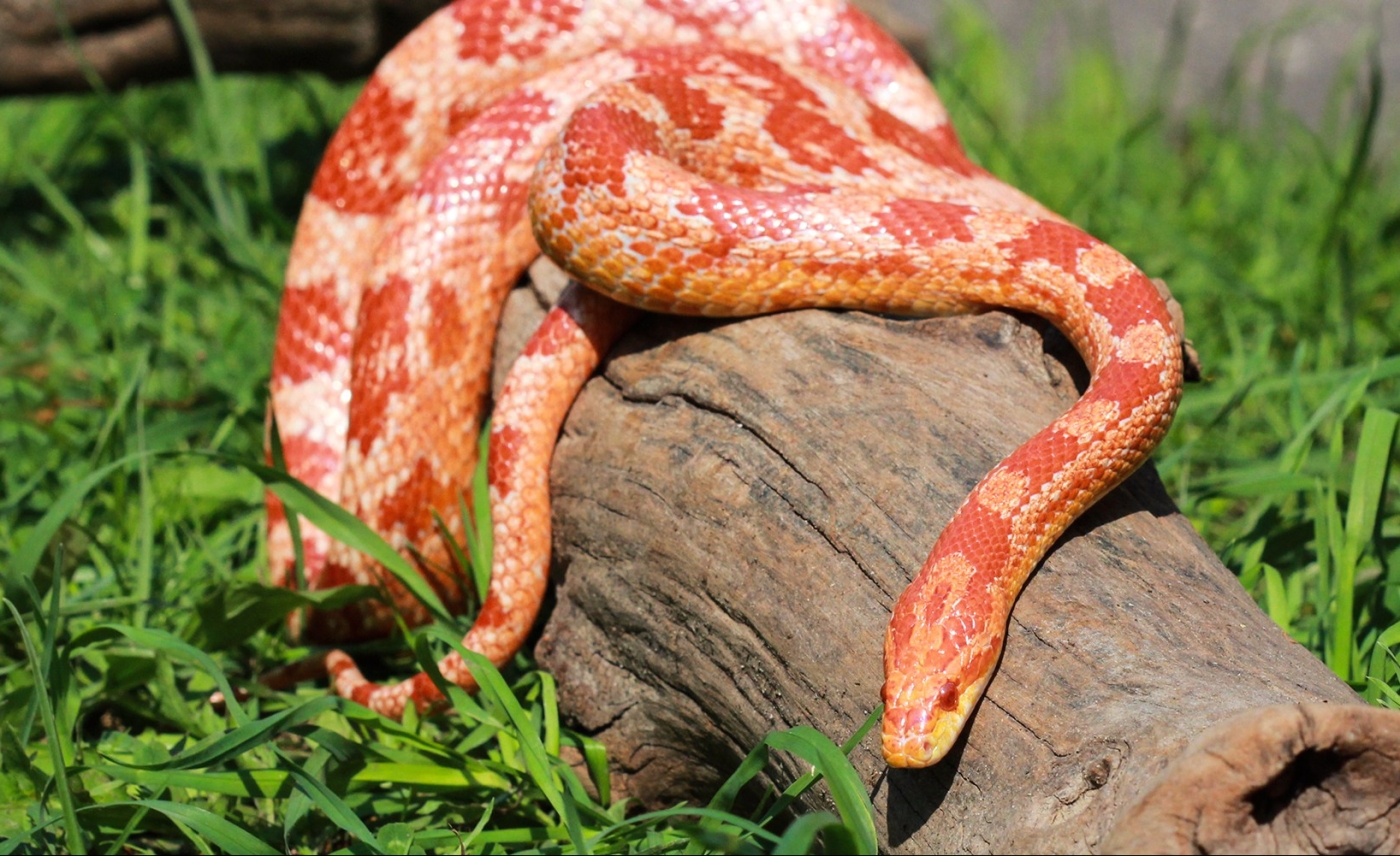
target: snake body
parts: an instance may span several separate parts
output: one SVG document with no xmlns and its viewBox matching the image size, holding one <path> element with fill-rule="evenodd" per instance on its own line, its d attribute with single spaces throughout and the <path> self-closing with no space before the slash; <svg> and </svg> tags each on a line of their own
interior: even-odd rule
<svg viewBox="0 0 1400 856">
<path fill-rule="evenodd" d="M 585 381 L 638 309 L 685 314 L 746 315 L 804 307 L 855 308 L 920 317 L 1005 307 L 1043 315 L 1066 333 L 1092 371 L 1090 387 L 1072 409 L 1017 450 L 981 481 L 941 534 L 926 564 L 896 603 L 885 647 L 884 756 L 898 767 L 933 764 L 948 751 L 996 666 L 1011 606 L 1030 572 L 1072 520 L 1144 462 L 1165 431 L 1180 395 L 1180 336 L 1158 289 L 1124 257 L 972 164 L 961 150 L 935 93 L 893 40 L 838 0 L 459 0 L 431 18 L 384 59 L 333 140 L 306 201 L 292 251 L 273 366 L 273 404 L 290 473 L 346 506 L 411 556 L 449 607 L 462 605 L 461 574 L 435 526 L 435 509 L 452 537 L 462 538 L 457 505 L 473 470 L 494 330 L 504 295 L 541 249 L 587 288 L 571 284 L 513 367 L 493 412 L 489 470 L 495 547 L 489 595 L 464 645 L 501 664 L 523 643 L 543 599 L 550 548 L 547 470 L 559 424 Z M 423 608 L 364 558 L 303 525 L 307 586 L 381 583 L 410 624 L 427 620 Z M 442 694 L 425 675 L 386 687 L 366 682 L 347 655 L 334 651 L 326 660 L 337 691 L 389 715 L 442 703 Z M 388 632 L 391 613 L 363 603 L 343 611 L 314 613 L 300 630 L 314 640 L 335 641 Z M 285 512 L 272 501 L 269 548 L 275 578 L 289 583 L 293 553 Z M 445 678 L 471 689 L 471 673 L 454 653 L 439 665 Z"/>
</svg>

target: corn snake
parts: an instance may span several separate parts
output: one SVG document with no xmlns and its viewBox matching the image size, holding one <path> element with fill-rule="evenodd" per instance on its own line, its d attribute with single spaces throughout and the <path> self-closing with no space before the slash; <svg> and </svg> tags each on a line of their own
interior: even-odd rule
<svg viewBox="0 0 1400 856">
<path fill-rule="evenodd" d="M 1069 522 L 1141 464 L 1166 430 L 1181 390 L 1180 336 L 1159 292 L 1129 261 L 966 160 L 932 87 L 889 37 L 839 0 L 751 0 L 745 3 L 671 0 L 461 0 L 429 19 L 384 60 L 333 140 L 306 202 L 290 260 L 273 368 L 273 401 L 291 474 L 351 509 L 401 550 L 410 547 L 425 577 L 451 609 L 462 606 L 460 571 L 434 530 L 433 508 L 460 540 L 456 504 L 475 462 L 492 338 L 504 295 L 539 249 L 597 292 L 642 309 L 690 314 L 751 314 L 803 307 L 856 308 L 916 316 L 1012 307 L 1047 317 L 1070 337 L 1095 378 L 1079 403 L 984 477 L 940 536 L 927 562 L 895 606 L 886 644 L 884 755 L 893 766 L 925 766 L 946 754 L 995 667 L 1011 605 L 1028 575 Z M 493 415 L 489 467 L 495 542 L 490 593 L 464 645 L 501 664 L 524 642 L 543 597 L 550 546 L 547 472 L 555 435 L 578 390 L 634 312 L 575 284 L 546 318 L 507 380 Z M 424 608 L 362 558 L 303 526 L 308 587 L 380 582 L 410 625 L 427 619 Z M 424 674 L 390 687 L 367 683 L 347 655 L 334 651 L 325 660 L 338 692 L 388 715 L 441 702 L 442 694 Z M 319 642 L 388 633 L 390 612 L 366 604 L 311 616 L 299 631 Z M 289 583 L 292 549 L 284 511 L 270 500 L 269 549 L 275 581 Z M 450 654 L 439 666 L 446 680 L 474 687 L 462 659 Z"/>
</svg>

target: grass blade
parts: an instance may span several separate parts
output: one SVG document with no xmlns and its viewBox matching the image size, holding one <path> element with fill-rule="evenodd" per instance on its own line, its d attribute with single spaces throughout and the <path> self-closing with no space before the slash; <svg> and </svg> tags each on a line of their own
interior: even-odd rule
<svg viewBox="0 0 1400 856">
<path fill-rule="evenodd" d="M 243 466 L 258 476 L 271 491 L 287 506 L 289 518 L 294 514 L 302 515 L 334 539 L 367 555 L 380 564 L 411 592 L 439 621 L 451 624 L 452 617 L 436 594 L 414 567 L 397 551 L 367 525 L 349 512 L 290 475 L 260 464 L 214 453 L 208 453 L 210 457 Z"/>
<path fill-rule="evenodd" d="M 773 748 L 792 752 L 812 764 L 826 781 L 843 823 L 851 830 L 858 853 L 876 853 L 878 844 L 874 823 L 874 809 L 863 783 L 844 753 L 826 736 L 807 726 L 797 726 L 787 731 L 771 734 L 765 739 Z"/>
<path fill-rule="evenodd" d="M 815 812 L 798 818 L 789 826 L 772 848 L 772 852 L 784 854 L 805 854 L 810 852 L 817 836 L 825 831 L 835 832 L 845 830 L 845 826 L 839 818 L 828 812 Z M 848 836 L 841 836 L 841 841 L 833 841 L 823 850 L 834 853 L 854 852 L 858 847 L 857 843 Z"/>
<path fill-rule="evenodd" d="M 162 800 L 137 800 L 112 802 L 83 809 L 83 811 L 122 806 L 138 806 L 157 811 L 173 821 L 187 827 L 226 853 L 269 854 L 275 856 L 278 852 L 261 839 L 223 818 L 203 808 Z"/>
<path fill-rule="evenodd" d="M 35 693 L 48 741 L 49 750 L 52 756 L 54 789 L 59 798 L 66 839 L 66 847 L 72 853 L 83 854 L 87 853 L 85 841 L 76 815 L 73 797 L 68 781 L 67 763 L 62 752 L 63 741 L 51 701 L 39 653 L 18 608 L 7 598 L 3 601 L 16 623 L 33 675 Z M 62 586 L 55 584 L 55 592 Z"/>
</svg>

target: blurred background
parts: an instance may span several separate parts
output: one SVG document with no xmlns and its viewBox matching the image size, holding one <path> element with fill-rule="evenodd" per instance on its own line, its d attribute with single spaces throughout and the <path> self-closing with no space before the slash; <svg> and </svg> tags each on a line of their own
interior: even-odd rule
<svg viewBox="0 0 1400 856">
<path fill-rule="evenodd" d="M 1157 0 L 984 0 L 975 4 L 995 26 L 996 31 L 1034 76 L 1033 93 L 1045 97 L 1072 49 L 1093 46 L 1110 48 L 1129 84 L 1142 92 L 1154 88 L 1168 75 L 1172 92 L 1169 105 L 1178 116 L 1186 107 L 1213 101 L 1225 87 L 1271 88 L 1280 104 L 1315 125 L 1323 120 L 1338 85 L 1347 85 L 1347 71 L 1367 62 L 1366 51 L 1377 51 L 1386 92 L 1400 93 L 1400 6 L 1373 0 L 1230 0 L 1226 2 L 1164 2 Z M 940 0 L 871 0 L 867 8 L 891 21 L 906 42 L 926 37 L 931 58 L 950 47 L 941 23 L 951 7 L 966 7 L 970 4 Z"/>
</svg>

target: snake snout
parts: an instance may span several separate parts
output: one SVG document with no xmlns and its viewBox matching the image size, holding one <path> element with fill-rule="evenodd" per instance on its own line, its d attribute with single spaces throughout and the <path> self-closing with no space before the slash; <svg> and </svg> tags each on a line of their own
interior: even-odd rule
<svg viewBox="0 0 1400 856">
<path fill-rule="evenodd" d="M 882 730 L 882 749 L 886 761 L 891 767 L 920 768 L 935 765 L 948 753 L 962 728 L 965 717 L 956 710 L 931 712 L 927 707 L 912 708 L 888 708 L 884 715 Z"/>
<path fill-rule="evenodd" d="M 892 767 L 919 768 L 935 765 L 946 756 L 959 736 L 981 692 L 977 685 L 964 692 L 955 680 L 948 679 L 938 683 L 936 689 L 922 696 L 905 696 L 901 703 L 892 703 L 888 684 L 886 688 L 886 706 L 882 726 L 882 744 L 884 757 Z"/>
</svg>

